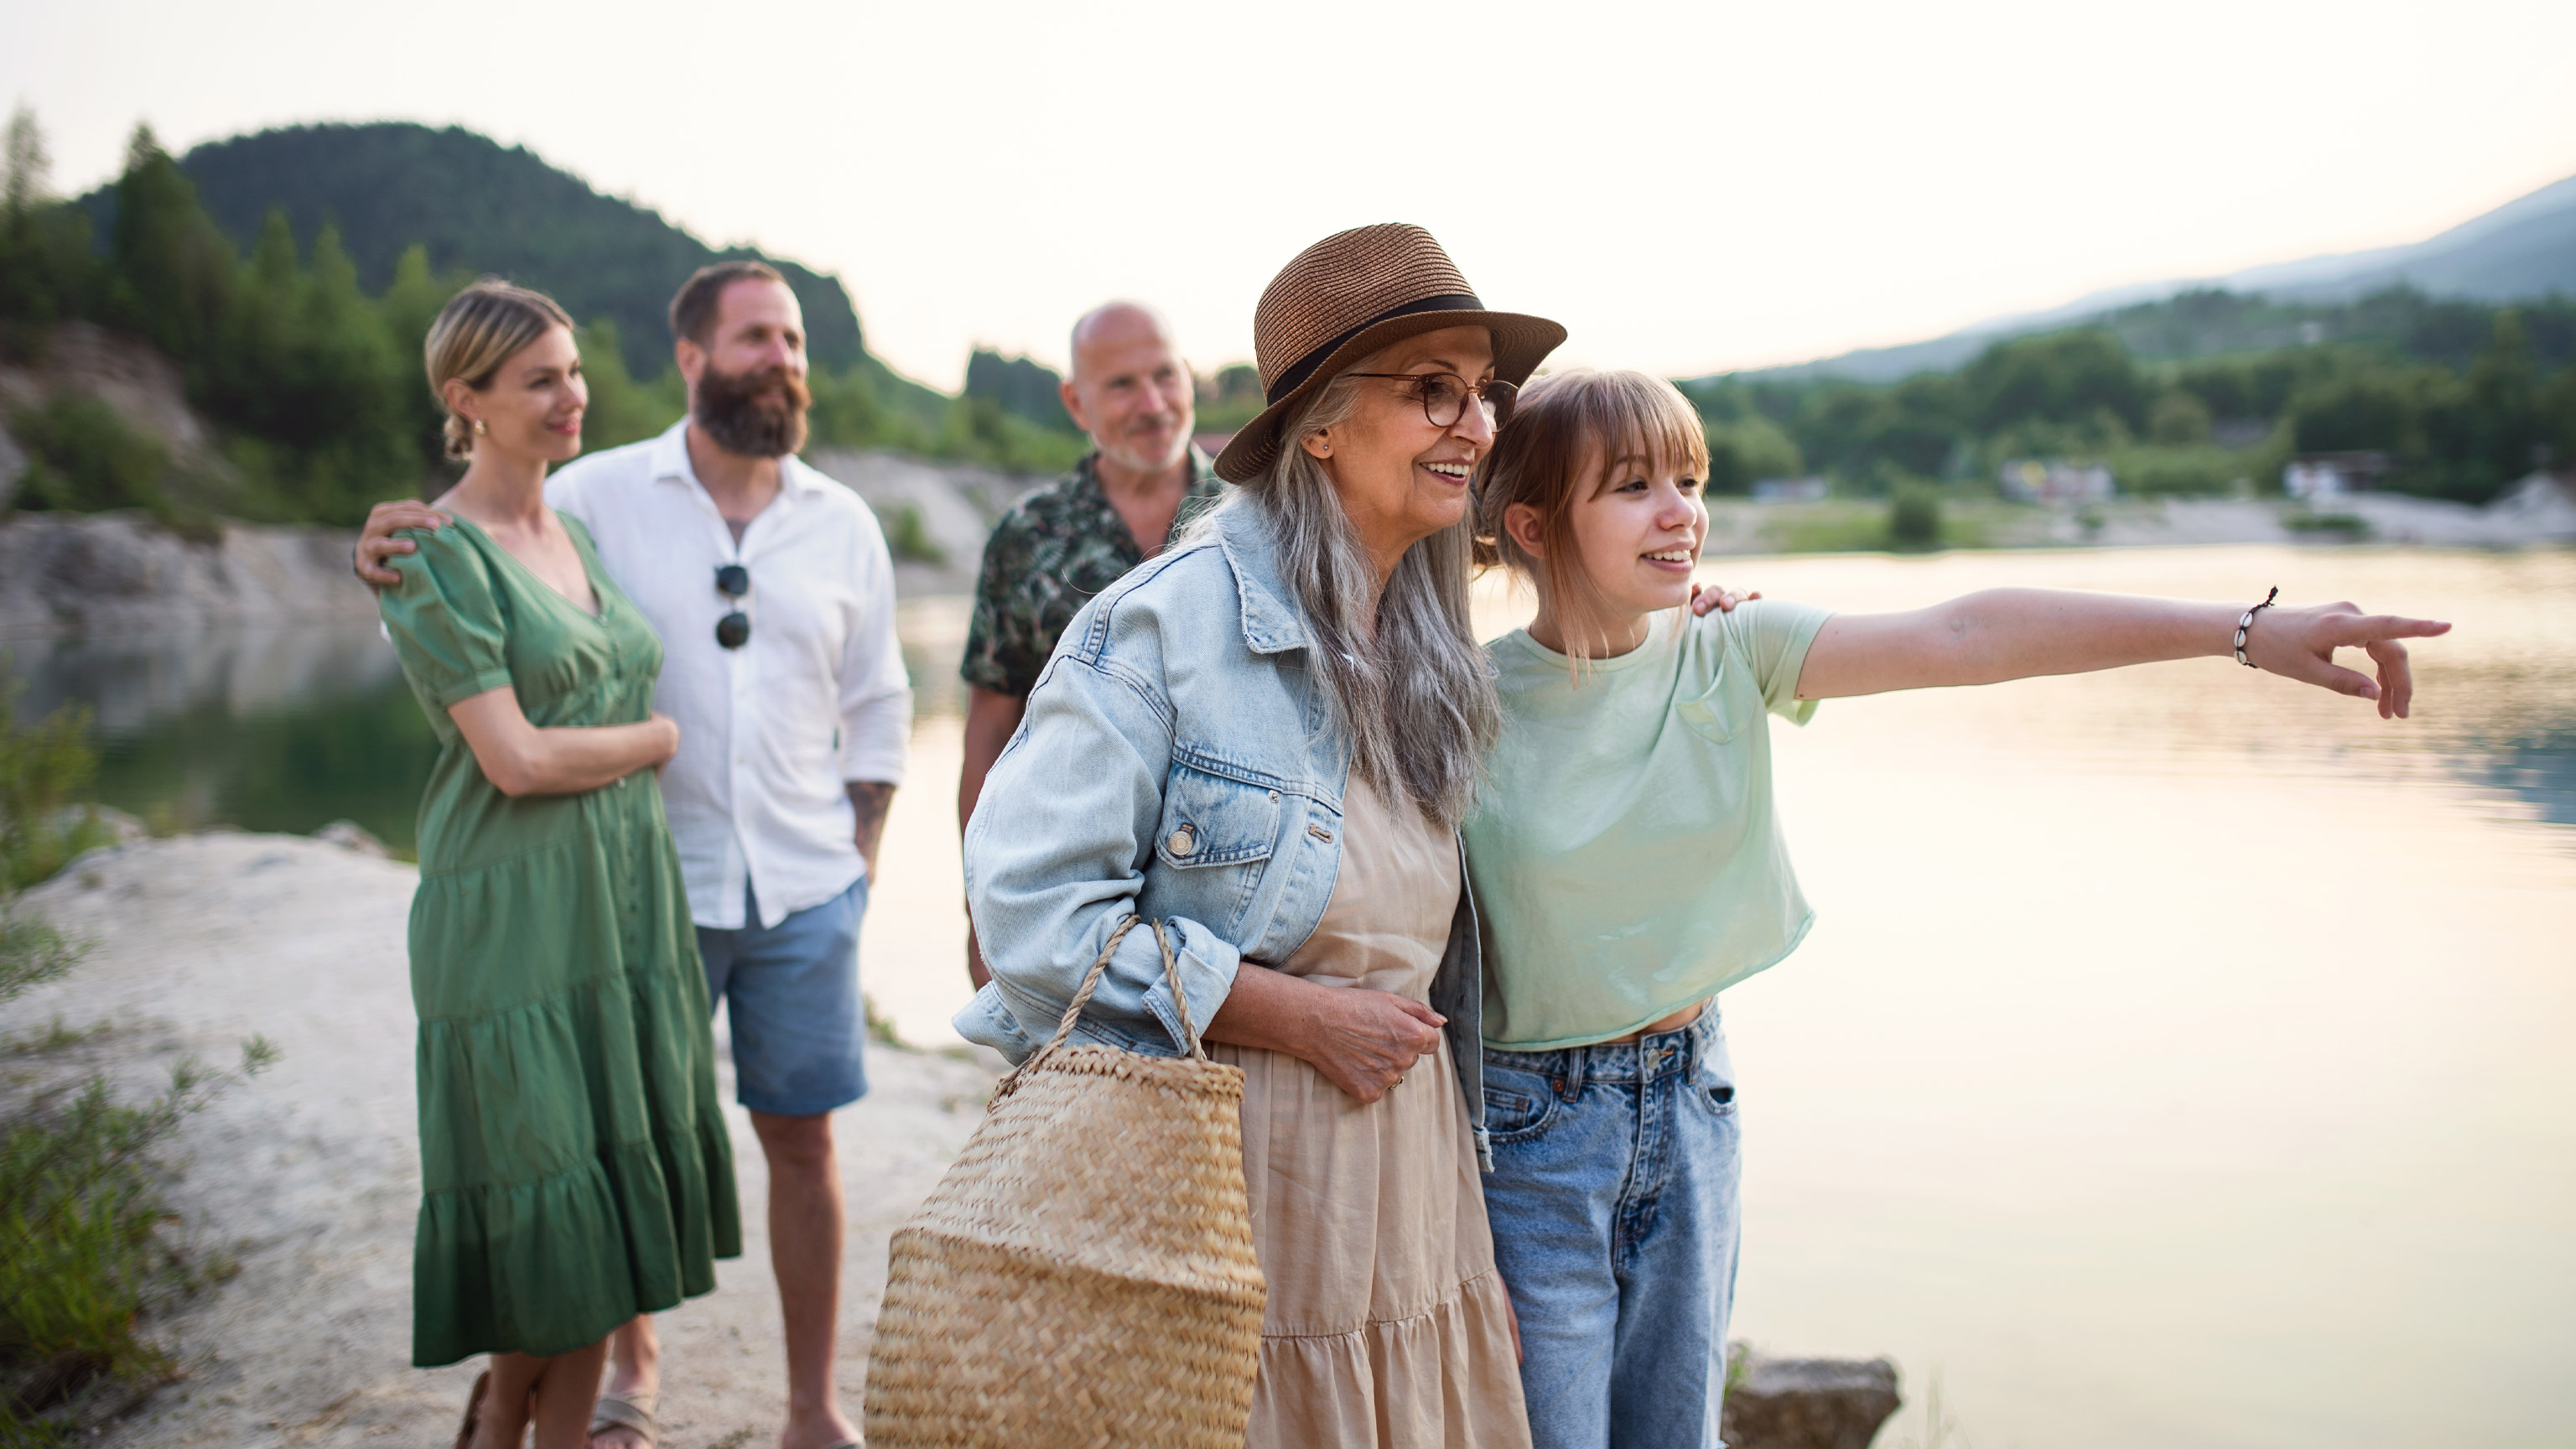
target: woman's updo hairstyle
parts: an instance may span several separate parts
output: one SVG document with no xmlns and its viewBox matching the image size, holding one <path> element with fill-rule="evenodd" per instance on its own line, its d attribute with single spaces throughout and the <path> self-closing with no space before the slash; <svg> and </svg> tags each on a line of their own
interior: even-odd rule
<svg viewBox="0 0 2576 1449">
<path fill-rule="evenodd" d="M 546 295 L 488 276 L 461 290 L 441 309 L 424 342 L 424 359 L 430 390 L 446 414 L 444 429 L 445 453 L 452 459 L 467 459 L 474 449 L 471 425 L 447 406 L 444 388 L 448 380 L 459 380 L 475 392 L 486 390 L 505 361 L 558 325 L 572 331 L 574 324 L 562 307 Z"/>
</svg>

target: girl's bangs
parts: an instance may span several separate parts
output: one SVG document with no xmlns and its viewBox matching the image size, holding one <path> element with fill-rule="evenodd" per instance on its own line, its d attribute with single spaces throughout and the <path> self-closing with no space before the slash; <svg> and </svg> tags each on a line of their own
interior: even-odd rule
<svg viewBox="0 0 2576 1449">
<path fill-rule="evenodd" d="M 1597 444 L 1602 487 L 1622 464 L 1635 464 L 1657 472 L 1671 469 L 1704 480 L 1711 462 L 1705 431 L 1695 411 L 1668 382 L 1638 374 L 1608 374 L 1587 389 L 1581 431 Z"/>
</svg>

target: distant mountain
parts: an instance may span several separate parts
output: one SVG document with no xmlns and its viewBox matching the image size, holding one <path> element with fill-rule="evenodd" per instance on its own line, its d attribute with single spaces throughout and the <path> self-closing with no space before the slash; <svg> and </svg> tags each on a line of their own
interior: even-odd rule
<svg viewBox="0 0 2576 1449">
<path fill-rule="evenodd" d="M 1741 380 L 1790 382 L 1835 377 L 1864 382 L 1893 382 L 1920 372 L 1955 370 L 1997 341 L 2125 315 L 2190 294 L 2225 293 L 2261 297 L 2272 303 L 2328 307 L 2402 287 L 2436 297 L 2494 303 L 2576 294 L 2576 176 L 2570 176 L 2416 244 L 2253 267 L 2220 277 L 2136 284 L 2096 292 L 2054 309 L 1995 318 L 1931 340 L 1885 348 L 1859 350 L 1818 361 L 1733 374 Z M 2202 334 L 2215 351 L 2227 344 L 2225 336 Z M 2270 339 L 2250 339 L 2241 345 L 2260 345 Z"/>
<path fill-rule="evenodd" d="M 1008 412 L 1045 427 L 1066 432 L 1079 432 L 1061 401 L 1061 374 L 1026 357 L 1008 357 L 979 346 L 971 355 L 964 382 L 963 397 L 988 399 Z"/>
<path fill-rule="evenodd" d="M 615 324 L 627 367 L 640 376 L 658 376 L 670 362 L 667 301 L 690 272 L 719 259 L 761 257 L 779 268 L 799 297 L 816 362 L 842 369 L 865 356 L 860 325 L 850 297 L 838 278 L 747 249 L 715 249 L 642 206 L 608 196 L 525 150 L 455 127 L 436 129 L 408 123 L 298 125 L 199 145 L 179 161 L 217 222 L 247 251 L 273 207 L 284 208 L 300 246 L 309 248 L 323 221 L 335 222 L 368 290 L 382 289 L 407 246 L 425 244 L 433 270 L 496 274 L 548 293 L 585 325 L 604 317 Z M 102 237 L 112 234 L 115 194 L 111 186 L 80 199 Z"/>
</svg>

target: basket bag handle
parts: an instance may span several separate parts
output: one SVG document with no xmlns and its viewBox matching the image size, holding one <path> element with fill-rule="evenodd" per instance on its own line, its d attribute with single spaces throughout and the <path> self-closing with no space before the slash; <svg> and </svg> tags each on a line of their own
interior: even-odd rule
<svg viewBox="0 0 2576 1449">
<path fill-rule="evenodd" d="M 1119 945 L 1142 918 L 1132 913 L 1116 926 L 1068 1005 L 1053 1036 L 996 1085 L 989 1102 L 996 1106 L 1016 1088 L 1023 1077 L 1060 1049 L 1069 1038 L 1082 1009 L 1092 997 Z M 1176 958 L 1162 922 L 1151 923 L 1191 1057 L 1201 1061 L 1209 1059 L 1190 1014 Z"/>
</svg>

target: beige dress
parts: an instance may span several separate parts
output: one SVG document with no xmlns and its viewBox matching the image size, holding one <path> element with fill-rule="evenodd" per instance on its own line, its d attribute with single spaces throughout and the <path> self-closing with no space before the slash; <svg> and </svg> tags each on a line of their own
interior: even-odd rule
<svg viewBox="0 0 2576 1449">
<path fill-rule="evenodd" d="M 1244 1068 L 1243 1140 L 1256 1254 L 1269 1284 L 1250 1448 L 1521 1449 L 1530 1444 L 1503 1282 L 1497 1274 L 1466 1111 L 1445 1039 L 1378 1103 L 1362 1106 L 1306 1062 L 1272 1051 L 1210 1044 L 1211 1056 Z M 1367 987 L 1425 1000 L 1446 944 L 1461 884 L 1455 839 L 1408 807 L 1390 810 L 1355 776 L 1345 794 L 1343 857 L 1328 908 L 1313 936 L 1281 969 L 1324 985 Z"/>
</svg>

